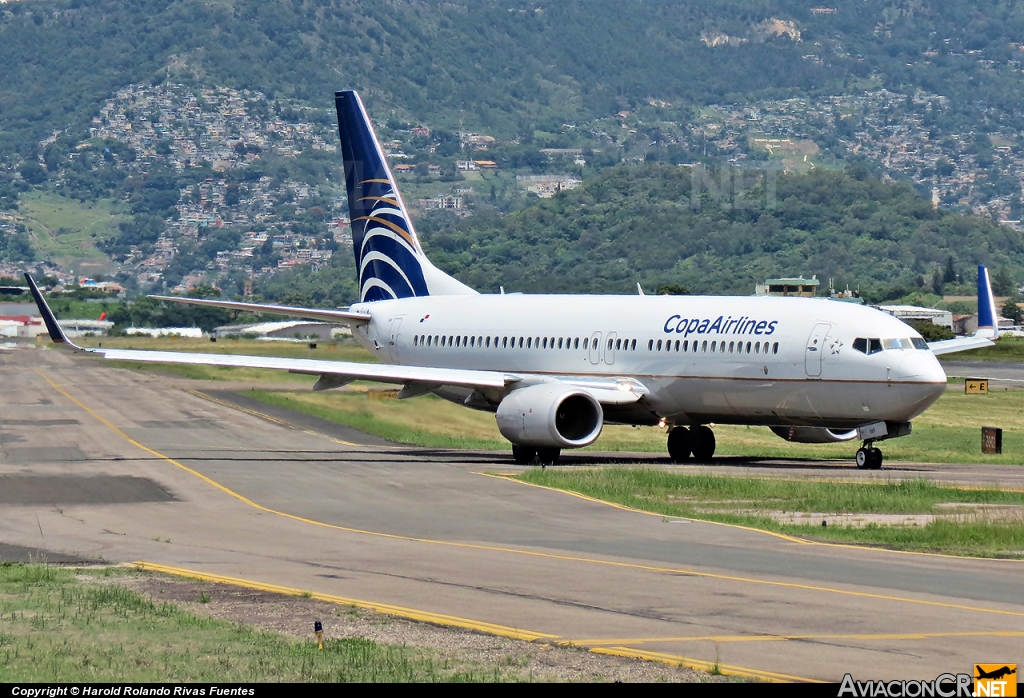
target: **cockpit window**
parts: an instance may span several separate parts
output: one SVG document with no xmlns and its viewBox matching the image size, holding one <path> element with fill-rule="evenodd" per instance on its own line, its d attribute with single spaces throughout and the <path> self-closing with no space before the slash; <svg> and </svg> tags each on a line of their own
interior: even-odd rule
<svg viewBox="0 0 1024 698">
<path fill-rule="evenodd" d="M 912 341 L 913 345 L 916 349 L 923 350 L 928 350 L 929 348 L 927 341 L 922 338 L 913 338 Z"/>
<path fill-rule="evenodd" d="M 854 350 L 858 351 L 862 353 L 867 353 L 867 345 L 868 343 L 866 338 L 856 338 L 852 345 Z"/>
<path fill-rule="evenodd" d="M 868 353 L 873 354 L 882 351 L 882 344 L 880 339 L 873 338 L 868 340 L 869 342 L 869 349 Z"/>
</svg>

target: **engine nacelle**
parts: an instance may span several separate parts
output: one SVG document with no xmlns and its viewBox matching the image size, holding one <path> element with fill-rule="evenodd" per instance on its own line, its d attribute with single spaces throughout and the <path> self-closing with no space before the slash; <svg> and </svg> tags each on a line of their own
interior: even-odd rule
<svg viewBox="0 0 1024 698">
<path fill-rule="evenodd" d="M 496 412 L 497 425 L 502 435 L 514 444 L 539 447 L 576 448 L 587 446 L 597 439 L 603 429 L 603 410 L 599 402 L 587 392 L 558 382 L 540 384 L 514 390 L 501 401 Z"/>
<path fill-rule="evenodd" d="M 788 441 L 799 443 L 829 443 L 850 441 L 858 437 L 858 430 L 841 431 L 818 427 L 769 427 L 775 434 Z"/>
</svg>

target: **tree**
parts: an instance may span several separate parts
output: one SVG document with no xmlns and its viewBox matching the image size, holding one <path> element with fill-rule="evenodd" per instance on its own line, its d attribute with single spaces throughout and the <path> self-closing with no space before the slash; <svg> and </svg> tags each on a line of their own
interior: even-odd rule
<svg viewBox="0 0 1024 698">
<path fill-rule="evenodd" d="M 28 161 L 23 164 L 19 170 L 21 176 L 27 183 L 35 185 L 40 184 L 47 179 L 47 174 L 43 167 L 36 162 L 32 161 Z"/>
<path fill-rule="evenodd" d="M 1016 302 L 1015 303 L 1016 297 L 1010 297 L 1003 306 L 1001 312 L 1002 317 L 1011 319 L 1015 325 L 1020 325 L 1024 312 Z"/>
<path fill-rule="evenodd" d="M 670 284 L 668 285 L 664 285 L 657 288 L 655 293 L 658 295 L 690 295 L 691 291 L 685 286 L 674 284 Z"/>
<path fill-rule="evenodd" d="M 1005 266 L 1002 266 L 992 280 L 992 290 L 995 295 L 1009 295 L 1015 291 L 1013 280 Z"/>
<path fill-rule="evenodd" d="M 943 277 L 943 281 L 946 283 L 952 283 L 956 282 L 957 278 L 952 255 L 950 255 L 947 260 L 946 268 Z"/>
</svg>

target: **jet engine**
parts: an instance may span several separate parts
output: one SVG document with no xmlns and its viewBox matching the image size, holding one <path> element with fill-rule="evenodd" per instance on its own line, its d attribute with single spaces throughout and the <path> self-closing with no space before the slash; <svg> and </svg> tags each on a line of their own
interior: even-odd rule
<svg viewBox="0 0 1024 698">
<path fill-rule="evenodd" d="M 777 426 L 769 428 L 778 436 L 790 442 L 803 443 L 829 443 L 850 441 L 858 437 L 857 429 L 846 431 L 817 427 L 783 427 Z"/>
<path fill-rule="evenodd" d="M 603 411 L 599 402 L 588 392 L 557 382 L 539 384 L 515 390 L 506 396 L 499 405 L 496 412 L 497 425 L 502 435 L 514 444 L 537 447 L 574 448 L 587 446 L 597 439 L 603 429 Z"/>
</svg>

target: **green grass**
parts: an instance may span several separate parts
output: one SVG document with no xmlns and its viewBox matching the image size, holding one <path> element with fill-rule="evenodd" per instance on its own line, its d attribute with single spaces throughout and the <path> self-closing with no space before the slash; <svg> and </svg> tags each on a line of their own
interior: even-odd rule
<svg viewBox="0 0 1024 698">
<path fill-rule="evenodd" d="M 23 195 L 18 213 L 25 217 L 27 226 L 32 232 L 33 242 L 41 257 L 53 260 L 66 267 L 70 266 L 78 273 L 91 276 L 95 274 L 113 271 L 117 267 L 110 259 L 96 248 L 95 242 L 117 234 L 119 224 L 122 219 L 116 212 L 113 202 L 104 199 L 94 203 L 83 203 L 49 192 L 35 191 Z"/>
<path fill-rule="evenodd" d="M 266 342 L 242 339 L 221 339 L 214 343 L 206 339 L 130 337 L 94 337 L 75 340 L 80 346 L 165 351 L 234 354 L 363 362 L 375 362 L 375 357 L 351 340 L 342 340 L 335 342 L 318 342 L 318 349 L 309 349 L 307 343 L 279 342 Z M 274 370 L 177 364 L 155 364 L 126 361 L 108 362 L 109 366 L 174 375 L 197 380 L 278 383 L 287 385 L 311 387 L 317 377 Z"/>
<path fill-rule="evenodd" d="M 326 640 L 320 652 L 314 639 L 298 640 L 241 625 L 197 616 L 171 604 L 159 604 L 121 586 L 78 580 L 67 571 L 36 565 L 0 564 L 0 682 L 234 682 L 451 682 L 515 680 L 517 675 L 499 666 L 455 666 L 422 648 L 382 644 L 359 638 Z"/>
<path fill-rule="evenodd" d="M 298 393 L 254 390 L 244 394 L 272 405 L 283 407 L 332 421 L 396 442 L 437 448 L 506 449 L 508 444 L 499 436 L 492 414 L 475 412 L 452 404 L 433 396 L 425 396 L 409 400 L 373 399 L 369 392 Z"/>
<path fill-rule="evenodd" d="M 1024 337 L 1004 336 L 998 339 L 993 346 L 949 355 L 945 356 L 951 361 L 971 360 L 984 361 L 1024 362 Z"/>
<path fill-rule="evenodd" d="M 575 492 L 606 501 L 668 516 L 724 522 L 822 540 L 874 545 L 898 549 L 991 557 L 1024 557 L 1024 518 L 1019 509 L 963 509 L 951 519 L 938 519 L 922 526 L 869 524 L 863 528 L 780 523 L 769 516 L 767 512 L 792 512 L 884 514 L 920 514 L 949 513 L 937 504 L 984 504 L 1024 506 L 1024 493 L 987 489 L 965 489 L 943 486 L 921 480 L 871 484 L 865 483 L 796 481 L 681 474 L 649 469 L 608 468 L 580 470 L 550 469 L 531 469 L 518 476 L 522 481 Z"/>
<path fill-rule="evenodd" d="M 509 444 L 498 433 L 493 414 L 475 411 L 432 397 L 423 397 L 406 400 L 370 400 L 366 393 L 250 391 L 245 394 L 262 401 L 326 419 L 397 442 L 432 447 L 507 449 Z M 1024 391 L 1001 391 L 979 396 L 969 396 L 951 389 L 926 413 L 914 421 L 914 431 L 910 436 L 884 442 L 881 446 L 888 461 L 1020 464 L 1024 450 Z M 832 444 L 797 444 L 784 441 L 764 427 L 719 425 L 715 428 L 718 455 L 775 458 L 852 459 L 858 445 L 855 441 Z M 665 432 L 656 428 L 606 425 L 601 437 L 589 450 L 639 452 L 666 454 Z M 1003 455 L 992 455 L 980 453 L 980 428 L 987 425 L 1004 428 Z"/>
</svg>

